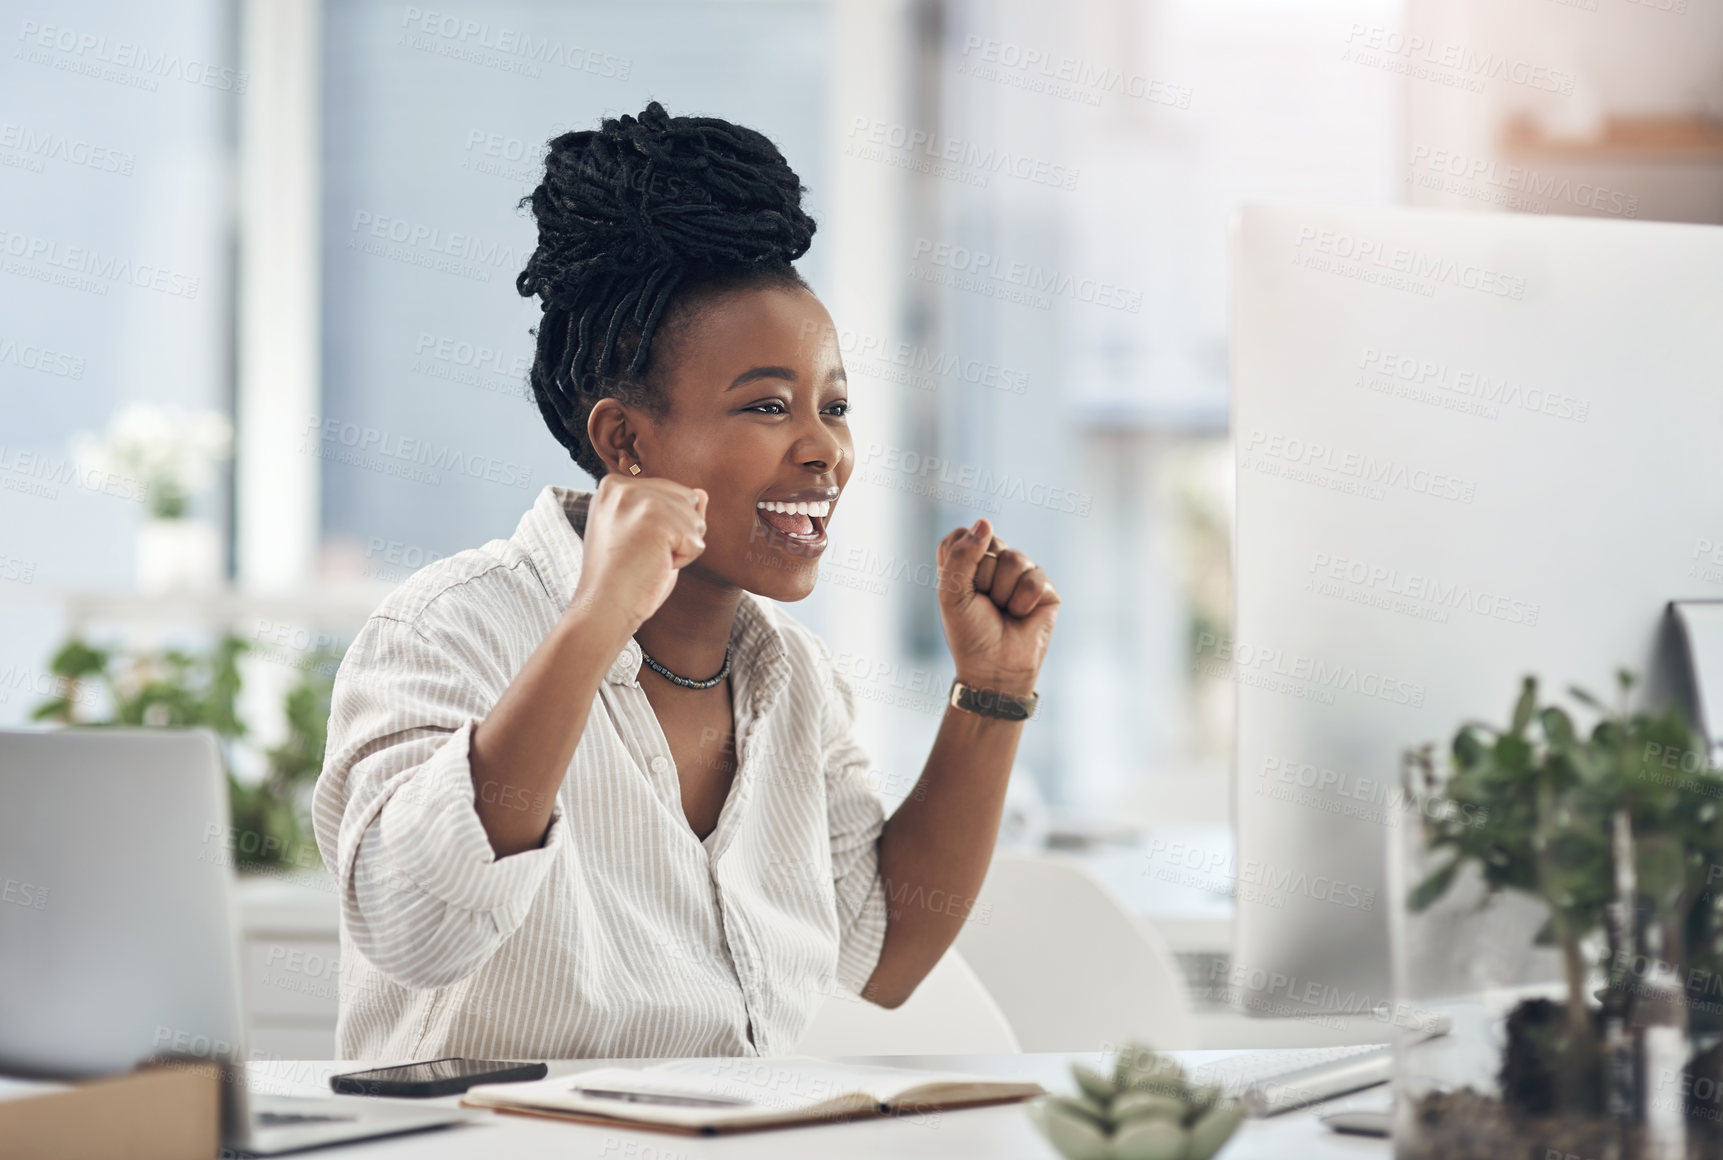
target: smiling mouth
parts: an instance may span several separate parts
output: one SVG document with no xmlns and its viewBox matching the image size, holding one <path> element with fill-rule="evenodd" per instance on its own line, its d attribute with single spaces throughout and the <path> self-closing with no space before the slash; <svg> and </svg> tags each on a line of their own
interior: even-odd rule
<svg viewBox="0 0 1723 1160">
<path fill-rule="evenodd" d="M 826 526 L 832 507 L 830 500 L 793 503 L 774 501 L 760 501 L 756 506 L 756 514 L 761 524 L 789 550 L 797 554 L 812 556 L 822 553 L 827 543 Z"/>
</svg>

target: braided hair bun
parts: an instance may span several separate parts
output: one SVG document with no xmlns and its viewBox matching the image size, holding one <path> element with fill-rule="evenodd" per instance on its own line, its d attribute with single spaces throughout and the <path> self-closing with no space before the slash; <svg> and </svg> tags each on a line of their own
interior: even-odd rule
<svg viewBox="0 0 1723 1160">
<path fill-rule="evenodd" d="M 544 181 L 521 204 L 531 206 L 538 226 L 539 243 L 516 281 L 520 295 L 540 298 L 543 312 L 530 379 L 536 401 L 550 429 L 579 465 L 598 479 L 607 471 L 587 439 L 586 420 L 596 400 L 611 396 L 661 411 L 663 403 L 644 382 L 653 340 L 672 301 L 691 297 L 696 289 L 762 284 L 805 285 L 790 264 L 808 250 L 816 224 L 801 208 L 802 185 L 774 144 L 756 131 L 712 117 L 673 117 L 655 100 L 638 115 L 603 119 L 600 129 L 565 133 L 549 142 Z"/>
</svg>

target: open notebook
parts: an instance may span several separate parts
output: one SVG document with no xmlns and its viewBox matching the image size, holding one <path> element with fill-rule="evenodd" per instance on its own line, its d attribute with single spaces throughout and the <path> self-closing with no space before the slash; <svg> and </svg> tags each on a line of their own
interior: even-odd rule
<svg viewBox="0 0 1723 1160">
<path fill-rule="evenodd" d="M 600 1068 L 524 1083 L 478 1085 L 470 1088 L 461 1104 L 500 1111 L 678 1132 L 707 1134 L 809 1124 L 879 1115 L 923 1115 L 940 1110 L 1024 1100 L 1045 1094 L 1038 1084 L 971 1075 L 832 1063 L 812 1058 L 718 1058 L 678 1061 L 641 1068 Z"/>
</svg>

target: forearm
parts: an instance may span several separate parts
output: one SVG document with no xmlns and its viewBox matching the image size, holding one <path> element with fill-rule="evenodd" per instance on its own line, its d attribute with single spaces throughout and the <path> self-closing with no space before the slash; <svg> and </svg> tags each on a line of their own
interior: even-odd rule
<svg viewBox="0 0 1723 1160">
<path fill-rule="evenodd" d="M 1009 776 L 1024 725 L 948 707 L 917 787 L 886 823 L 880 841 L 880 862 L 887 893 L 888 927 L 880 958 L 863 995 L 889 1008 L 902 1002 L 934 966 L 960 932 L 987 873 L 1002 814 Z"/>
<path fill-rule="evenodd" d="M 555 798 L 587 722 L 590 708 L 605 675 L 632 633 L 625 623 L 599 610 L 573 606 L 544 639 L 473 733 L 470 758 L 475 807 L 497 859 L 540 846 L 549 826 Z"/>
</svg>

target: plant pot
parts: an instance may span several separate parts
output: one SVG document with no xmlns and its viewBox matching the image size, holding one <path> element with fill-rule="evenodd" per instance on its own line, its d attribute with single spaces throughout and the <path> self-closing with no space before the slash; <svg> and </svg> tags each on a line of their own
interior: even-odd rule
<svg viewBox="0 0 1723 1160">
<path fill-rule="evenodd" d="M 149 595 L 163 595 L 176 592 L 206 592 L 219 588 L 223 581 L 222 543 L 219 531 L 213 524 L 203 520 L 150 518 L 139 527 L 136 549 L 136 584 L 140 592 Z"/>
<path fill-rule="evenodd" d="M 1626 882 L 1616 952 L 1595 938 L 1578 945 L 1572 962 L 1559 946 L 1538 945 L 1549 914 L 1525 894 L 1487 891 L 1474 866 L 1462 867 L 1438 902 L 1414 911 L 1405 901 L 1448 860 L 1425 847 L 1430 814 L 1411 807 L 1390 837 L 1391 939 L 1397 1002 L 1403 1008 L 1439 1011 L 1452 1018 L 1452 1032 L 1440 1037 L 1407 1036 L 1396 1052 L 1394 1151 L 1397 1160 L 1483 1160 L 1498 1157 L 1584 1157 L 1590 1160 L 1700 1160 L 1723 1154 L 1705 1147 L 1699 1104 L 1707 1093 L 1723 1093 L 1723 1048 L 1711 1059 L 1699 1053 L 1680 984 L 1682 956 L 1656 924 L 1644 921 L 1654 908 Z M 1573 1010 L 1575 966 L 1585 1001 Z M 1618 855 L 1632 840 L 1617 833 Z M 1719 1084 L 1706 1082 L 1713 1063 Z"/>
</svg>

